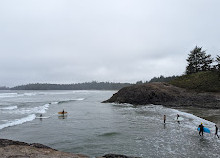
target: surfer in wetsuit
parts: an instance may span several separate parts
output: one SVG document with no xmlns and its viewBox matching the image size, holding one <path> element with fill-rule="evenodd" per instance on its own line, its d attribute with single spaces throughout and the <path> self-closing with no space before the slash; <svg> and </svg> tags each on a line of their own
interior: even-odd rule
<svg viewBox="0 0 220 158">
<path fill-rule="evenodd" d="M 215 134 L 219 139 L 218 132 L 218 128 L 216 124 L 215 126 Z"/>
<path fill-rule="evenodd" d="M 203 135 L 204 127 L 202 123 L 199 125 L 200 131 L 199 129 L 199 133 L 200 137 L 202 132 L 202 137 Z"/>
<path fill-rule="evenodd" d="M 166 115 L 164 115 L 164 125 L 166 122 Z"/>
<path fill-rule="evenodd" d="M 179 117 L 180 117 L 178 113 L 177 116 L 177 121 Z"/>
<path fill-rule="evenodd" d="M 178 119 L 180 117 L 178 113 L 177 115 L 177 121 L 180 125 L 180 121 Z"/>
</svg>

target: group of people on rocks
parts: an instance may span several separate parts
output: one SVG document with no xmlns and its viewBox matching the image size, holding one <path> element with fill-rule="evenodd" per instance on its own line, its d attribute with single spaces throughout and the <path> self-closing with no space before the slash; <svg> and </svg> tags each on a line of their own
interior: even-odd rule
<svg viewBox="0 0 220 158">
<path fill-rule="evenodd" d="M 204 128 L 203 123 L 202 123 L 198 126 L 199 128 L 199 135 L 202 136 L 203 136 Z M 218 128 L 216 124 L 215 125 L 215 137 L 216 135 L 219 139 L 218 131 Z M 181 115 L 177 114 L 177 122 L 180 123 L 180 121 L 178 119 L 180 116 Z M 166 116 L 165 114 L 163 120 L 164 118 L 164 125 L 166 122 Z"/>
</svg>

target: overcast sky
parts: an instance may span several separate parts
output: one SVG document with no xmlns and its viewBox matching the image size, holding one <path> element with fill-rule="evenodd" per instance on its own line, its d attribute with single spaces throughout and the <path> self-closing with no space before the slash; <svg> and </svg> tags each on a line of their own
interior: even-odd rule
<svg viewBox="0 0 220 158">
<path fill-rule="evenodd" d="M 207 54 L 211 54 L 213 58 L 220 54 L 220 0 L 0 0 L 0 86 L 13 86 L 23 84 L 40 82 L 41 83 L 74 83 L 90 81 L 98 81 L 129 82 L 134 83 L 140 80 L 144 81 L 149 80 L 153 77 L 162 75 L 167 76 L 184 74 L 188 53 L 197 45 L 203 47 Z"/>
</svg>

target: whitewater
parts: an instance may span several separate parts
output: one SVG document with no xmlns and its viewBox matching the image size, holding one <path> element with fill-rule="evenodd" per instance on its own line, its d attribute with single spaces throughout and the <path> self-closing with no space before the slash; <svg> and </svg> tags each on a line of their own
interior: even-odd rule
<svg viewBox="0 0 220 158">
<path fill-rule="evenodd" d="M 86 154 L 92 157 L 99 156 L 109 153 L 122 154 L 139 157 L 219 157 L 220 140 L 215 137 L 214 133 L 215 129 L 214 127 L 215 123 L 186 112 L 175 109 L 167 108 L 162 105 L 149 105 L 135 106 L 128 104 L 124 104 L 100 103 L 110 97 L 117 91 L 0 91 L 0 137 L 2 138 L 28 142 L 29 143 L 40 143 L 56 149 L 69 152 Z M 211 134 L 205 133 L 203 137 L 198 136 L 197 126 L 202 123 L 211 130 Z M 67 111 L 68 115 L 64 117 L 57 114 L 58 112 L 63 110 Z M 184 120 L 179 123 L 174 119 L 178 113 Z M 163 115 L 167 116 L 166 124 L 163 123 Z M 39 119 L 39 115 L 43 115 L 44 119 Z"/>
</svg>

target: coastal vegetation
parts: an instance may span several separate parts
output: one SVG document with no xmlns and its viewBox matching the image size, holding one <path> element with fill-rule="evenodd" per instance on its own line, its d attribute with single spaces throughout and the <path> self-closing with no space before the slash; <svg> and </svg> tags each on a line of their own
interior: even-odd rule
<svg viewBox="0 0 220 158">
<path fill-rule="evenodd" d="M 220 80 L 219 73 L 216 71 L 202 71 L 200 72 L 194 73 L 186 75 L 181 76 L 169 82 L 171 84 L 178 87 L 185 88 L 189 90 L 194 90 L 198 92 L 220 92 Z"/>
<path fill-rule="evenodd" d="M 150 80 L 151 81 L 147 81 L 144 83 L 160 82 L 164 82 L 169 83 L 175 86 L 183 88 L 190 90 L 194 90 L 197 92 L 220 92 L 220 57 L 218 54 L 216 58 L 217 59 L 213 59 L 210 54 L 206 55 L 206 51 L 202 50 L 202 47 L 197 46 L 188 54 L 188 58 L 186 59 L 187 63 L 186 70 L 183 75 L 179 76 L 164 77 L 162 74 L 160 77 L 155 77 Z M 138 80 L 137 84 L 142 84 L 145 82 L 139 81 Z"/>
<path fill-rule="evenodd" d="M 220 56 L 217 55 L 216 59 L 214 60 L 211 56 L 210 54 L 206 55 L 206 51 L 202 50 L 202 47 L 200 47 L 196 46 L 190 53 L 187 59 L 186 58 L 187 64 L 185 75 L 180 76 L 170 81 L 169 83 L 178 87 L 184 88 L 197 91 L 198 92 L 220 92 Z"/>
</svg>

